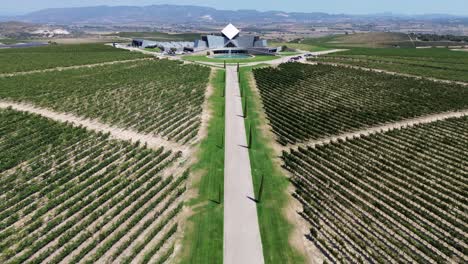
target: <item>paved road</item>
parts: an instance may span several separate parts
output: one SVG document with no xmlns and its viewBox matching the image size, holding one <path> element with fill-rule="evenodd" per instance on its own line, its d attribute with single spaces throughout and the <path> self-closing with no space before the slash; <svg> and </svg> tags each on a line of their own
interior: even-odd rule
<svg viewBox="0 0 468 264">
<path fill-rule="evenodd" d="M 226 68 L 226 112 L 225 157 L 224 202 L 224 264 L 260 264 L 264 263 L 263 254 L 256 207 L 251 171 L 248 149 L 245 147 L 247 144 L 241 101 L 240 92 L 237 74 L 237 69 L 234 65 Z"/>
</svg>

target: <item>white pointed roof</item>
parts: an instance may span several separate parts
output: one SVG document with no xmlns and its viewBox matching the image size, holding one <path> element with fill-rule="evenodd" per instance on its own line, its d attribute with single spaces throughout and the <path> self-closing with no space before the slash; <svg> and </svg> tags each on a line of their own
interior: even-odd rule
<svg viewBox="0 0 468 264">
<path fill-rule="evenodd" d="M 222 32 L 227 38 L 231 40 L 235 37 L 240 33 L 240 30 L 235 27 L 234 25 L 230 24 L 229 25 L 225 27 L 222 31 Z"/>
</svg>

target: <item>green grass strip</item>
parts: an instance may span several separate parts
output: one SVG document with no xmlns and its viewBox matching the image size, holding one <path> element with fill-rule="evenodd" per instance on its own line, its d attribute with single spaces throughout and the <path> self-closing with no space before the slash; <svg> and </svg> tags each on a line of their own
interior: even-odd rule
<svg viewBox="0 0 468 264">
<path fill-rule="evenodd" d="M 189 219 L 183 243 L 183 249 L 180 263 L 188 263 L 192 264 L 201 263 L 223 263 L 223 208 L 222 201 L 219 201 L 219 197 L 223 198 L 224 176 L 224 116 L 225 101 L 223 96 L 223 92 L 225 87 L 225 70 L 218 70 L 212 81 L 214 91 L 208 100 L 212 115 L 208 125 L 208 136 L 202 141 L 198 155 L 198 162 L 193 169 L 193 175 L 197 175 L 201 178 L 194 184 L 194 188 L 198 191 L 197 197 L 190 201 L 189 204 L 193 210 L 193 214 Z"/>
<path fill-rule="evenodd" d="M 247 100 L 247 117 L 245 121 L 247 137 L 249 140 L 249 134 L 250 126 L 252 126 L 252 138 L 251 147 L 249 151 L 255 192 L 257 197 L 260 201 L 257 205 L 257 209 L 262 240 L 265 263 L 276 263 L 280 264 L 289 263 L 305 263 L 304 257 L 290 245 L 289 238 L 293 228 L 284 215 L 284 209 L 288 202 L 287 188 L 290 183 L 286 176 L 282 173 L 280 168 L 274 164 L 275 156 L 273 151 L 270 146 L 274 143 L 274 138 L 269 138 L 262 132 L 261 127 L 266 121 L 260 117 L 261 106 L 260 99 L 250 86 L 249 82 L 252 72 L 252 68 L 249 67 L 245 68 L 241 68 L 241 78 L 240 80 L 244 95 L 243 102 L 245 110 L 245 100 Z M 262 196 L 258 198 L 262 174 L 264 178 Z"/>
</svg>

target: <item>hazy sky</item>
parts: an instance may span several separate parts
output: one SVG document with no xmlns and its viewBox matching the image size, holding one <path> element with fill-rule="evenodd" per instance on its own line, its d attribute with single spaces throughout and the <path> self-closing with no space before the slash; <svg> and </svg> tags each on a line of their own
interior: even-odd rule
<svg viewBox="0 0 468 264">
<path fill-rule="evenodd" d="M 443 13 L 459 15 L 468 15 L 468 0 L 180 0 L 176 1 L 158 0 L 0 0 L 0 14 L 18 14 L 46 8 L 57 7 L 87 6 L 100 5 L 140 5 L 163 4 L 186 4 L 206 6 L 222 9 L 245 9 L 294 11 L 311 12 L 316 11 L 334 13 L 363 14 L 389 12 L 407 14 Z"/>
</svg>

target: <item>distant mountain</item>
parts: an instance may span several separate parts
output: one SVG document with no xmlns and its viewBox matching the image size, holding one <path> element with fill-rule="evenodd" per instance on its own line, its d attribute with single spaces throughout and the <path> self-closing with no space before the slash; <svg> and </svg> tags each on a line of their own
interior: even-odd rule
<svg viewBox="0 0 468 264">
<path fill-rule="evenodd" d="M 213 23 L 239 22 L 248 23 L 283 22 L 296 22 L 303 23 L 308 22 L 331 23 L 368 21 L 370 18 L 375 19 L 401 18 L 401 16 L 390 14 L 360 16 L 341 14 L 330 14 L 317 12 L 311 13 L 302 13 L 298 12 L 292 13 L 277 11 L 260 12 L 255 10 L 239 10 L 235 11 L 219 10 L 212 8 L 196 6 L 168 5 L 153 5 L 144 7 L 130 6 L 104 6 L 69 8 L 62 8 L 46 9 L 15 18 L 18 20 L 35 23 L 60 24 L 74 24 L 97 23 L 102 24 L 125 23 L 163 23 L 167 24 L 176 23 L 196 23 L 200 22 Z M 427 16 L 419 16 L 415 19 L 427 20 L 444 18 L 451 19 L 456 17 L 444 15 L 431 15 Z"/>
<path fill-rule="evenodd" d="M 47 9 L 35 12 L 19 17 L 22 21 L 46 23 L 61 23 L 65 24 L 78 23 L 111 23 L 134 22 L 186 23 L 195 22 L 268 22 L 296 21 L 297 22 L 321 19 L 337 18 L 343 16 L 336 16 L 323 13 L 287 13 L 278 11 L 262 12 L 254 10 L 242 10 L 234 11 L 218 10 L 213 8 L 194 6 L 168 5 L 153 5 L 144 7 L 128 6 L 105 6 L 70 8 L 61 8 Z"/>
</svg>

